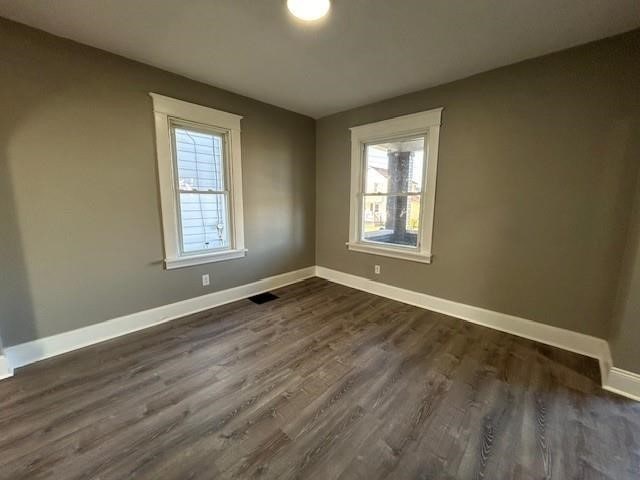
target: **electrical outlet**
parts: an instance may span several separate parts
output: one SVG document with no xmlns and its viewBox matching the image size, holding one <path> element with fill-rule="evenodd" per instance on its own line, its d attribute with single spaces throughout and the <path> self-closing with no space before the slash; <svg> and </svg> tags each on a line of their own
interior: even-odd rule
<svg viewBox="0 0 640 480">
<path fill-rule="evenodd" d="M 380 274 L 381 270 L 381 269 L 380 265 L 374 265 L 374 273 L 376 274 Z"/>
<path fill-rule="evenodd" d="M 203 274 L 202 277 L 202 286 L 209 286 L 210 284 L 210 279 L 209 274 Z"/>
</svg>

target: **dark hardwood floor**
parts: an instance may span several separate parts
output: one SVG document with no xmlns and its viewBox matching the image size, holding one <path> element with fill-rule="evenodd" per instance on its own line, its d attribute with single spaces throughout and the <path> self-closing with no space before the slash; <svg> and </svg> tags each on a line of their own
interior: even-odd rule
<svg viewBox="0 0 640 480">
<path fill-rule="evenodd" d="M 640 404 L 601 391 L 597 361 L 314 278 L 276 291 L 280 298 L 260 306 L 244 300 L 26 367 L 13 378 L 0 383 L 0 479 L 223 479 L 227 478 L 314 479 L 636 479 L 640 478 Z"/>
</svg>

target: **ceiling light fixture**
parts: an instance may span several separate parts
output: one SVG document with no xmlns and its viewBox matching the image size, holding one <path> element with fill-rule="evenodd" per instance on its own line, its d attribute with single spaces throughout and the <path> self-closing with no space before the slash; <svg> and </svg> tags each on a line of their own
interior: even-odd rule
<svg viewBox="0 0 640 480">
<path fill-rule="evenodd" d="M 330 8 L 330 0 L 287 0 L 287 6 L 290 12 L 296 17 L 306 21 L 312 21 L 320 19 L 326 15 Z"/>
</svg>

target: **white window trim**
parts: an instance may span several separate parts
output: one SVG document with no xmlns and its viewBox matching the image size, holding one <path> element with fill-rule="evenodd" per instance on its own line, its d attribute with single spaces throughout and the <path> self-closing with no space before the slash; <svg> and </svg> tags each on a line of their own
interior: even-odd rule
<svg viewBox="0 0 640 480">
<path fill-rule="evenodd" d="M 241 116 L 175 99 L 150 92 L 153 102 L 155 121 L 157 158 L 163 229 L 165 257 L 164 261 L 166 269 L 178 268 L 244 257 L 247 251 L 244 245 L 241 157 L 241 130 L 240 126 Z M 181 254 L 176 184 L 175 179 L 176 174 L 172 154 L 171 125 L 172 120 L 198 124 L 226 131 L 229 159 L 227 164 L 230 193 L 230 201 L 231 243 L 230 248 L 209 253 Z"/>
<path fill-rule="evenodd" d="M 439 136 L 442 107 L 422 112 L 401 116 L 386 120 L 354 127 L 351 128 L 351 176 L 349 240 L 347 246 L 349 250 L 431 264 L 432 256 L 433 222 L 434 218 Z M 361 240 L 362 192 L 364 181 L 365 144 L 397 137 L 426 134 L 425 162 L 423 188 L 423 194 L 421 198 L 420 234 L 417 248 L 400 246 L 379 245 Z"/>
</svg>

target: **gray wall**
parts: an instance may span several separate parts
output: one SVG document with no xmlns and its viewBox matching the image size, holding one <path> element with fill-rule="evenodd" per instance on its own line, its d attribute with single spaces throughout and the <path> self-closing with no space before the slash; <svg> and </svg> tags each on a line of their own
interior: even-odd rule
<svg viewBox="0 0 640 480">
<path fill-rule="evenodd" d="M 5 347 L 314 264 L 318 264 L 403 287 L 611 339 L 616 366 L 639 371 L 638 292 L 640 288 L 640 205 L 631 213 L 640 162 L 640 31 L 504 68 L 453 83 L 330 116 L 315 122 L 311 119 L 0 19 L 0 105 L 0 306 L 0 331 Z M 244 259 L 164 272 L 152 111 L 149 90 L 243 115 L 243 154 L 246 239 L 250 255 Z M 348 251 L 349 127 L 444 105 L 432 265 L 423 265 Z M 200 274 L 211 273 L 212 287 L 201 288 Z M 373 276 L 373 263 L 382 264 L 382 275 Z"/>
<path fill-rule="evenodd" d="M 314 264 L 315 158 L 315 125 L 312 119 L 0 19 L 0 192 L 0 331 L 6 346 L 100 322 L 107 319 L 245 283 Z M 150 91 L 243 115 L 243 172 L 247 258 L 164 272 L 152 109 Z M 201 273 L 211 273 L 212 287 L 201 287 Z"/>
<path fill-rule="evenodd" d="M 640 174 L 638 178 L 635 204 L 632 214 L 631 226 L 629 230 L 627 247 L 625 251 L 625 259 L 621 277 L 615 314 L 610 337 L 610 346 L 615 366 L 624 369 L 640 373 Z"/>
<path fill-rule="evenodd" d="M 326 117 L 317 122 L 316 191 L 316 261 L 320 265 L 405 288 L 606 338 L 611 318 L 640 155 L 640 30 L 624 35 L 488 72 L 477 76 Z M 348 237 L 350 149 L 349 127 L 440 106 L 444 107 L 441 133 L 432 264 L 426 265 L 349 251 L 344 247 Z M 373 276 L 373 263 L 382 266 L 382 274 Z"/>
</svg>

